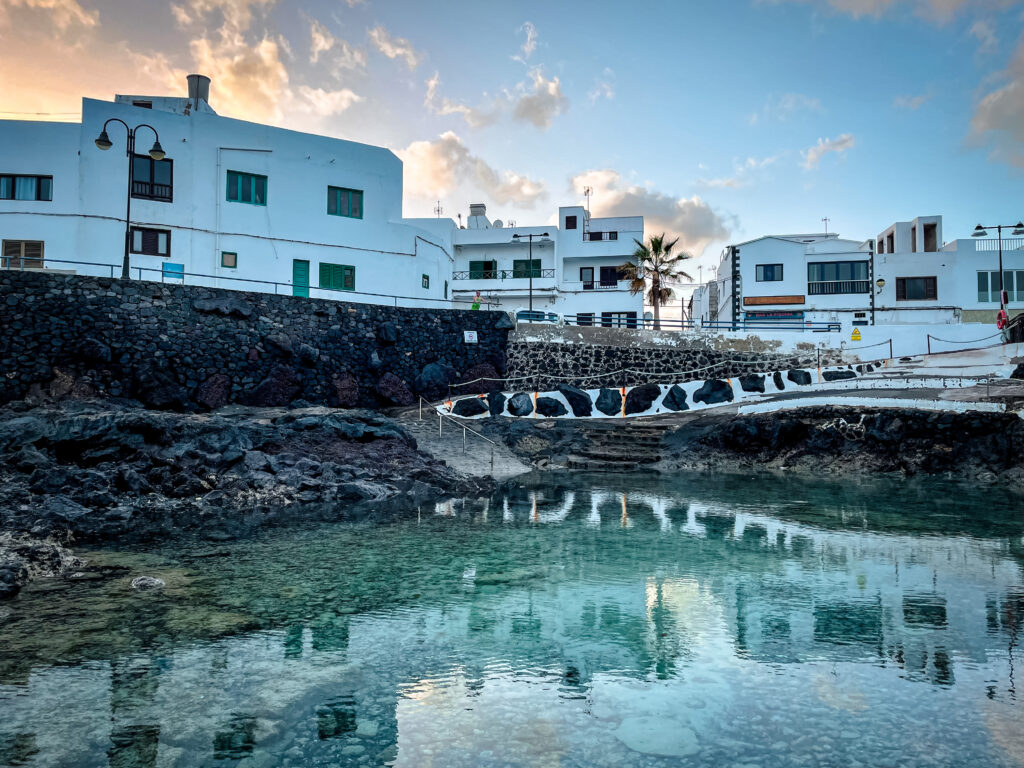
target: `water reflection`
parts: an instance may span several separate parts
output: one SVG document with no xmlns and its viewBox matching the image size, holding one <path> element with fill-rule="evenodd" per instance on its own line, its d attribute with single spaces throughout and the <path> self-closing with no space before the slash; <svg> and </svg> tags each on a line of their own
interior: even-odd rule
<svg viewBox="0 0 1024 768">
<path fill-rule="evenodd" d="M 105 766 L 282 765 L 564 765 L 791 764 L 1023 765 L 1014 670 L 1024 605 L 1020 516 L 1009 497 L 974 507 L 944 484 L 827 485 L 783 479 L 700 479 L 689 482 L 627 481 L 525 486 L 483 501 L 449 502 L 388 523 L 361 522 L 271 532 L 230 546 L 201 543 L 153 551 L 95 553 L 90 559 L 127 569 L 115 580 L 39 583 L 23 592 L 0 627 L 0 764 Z M 141 571 L 166 579 L 161 594 L 132 594 L 126 583 Z"/>
</svg>

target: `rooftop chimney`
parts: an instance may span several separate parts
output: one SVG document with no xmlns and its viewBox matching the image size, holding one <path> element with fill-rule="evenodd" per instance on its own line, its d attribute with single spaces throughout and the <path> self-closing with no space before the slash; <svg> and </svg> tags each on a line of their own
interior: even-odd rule
<svg viewBox="0 0 1024 768">
<path fill-rule="evenodd" d="M 470 216 L 486 216 L 486 204 L 470 204 Z"/>
<path fill-rule="evenodd" d="M 188 98 L 192 101 L 193 109 L 198 109 L 200 100 L 207 102 L 209 105 L 209 90 L 211 81 L 209 77 L 199 74 L 191 74 L 187 76 L 188 90 Z"/>
<path fill-rule="evenodd" d="M 478 203 L 470 205 L 470 214 L 467 220 L 467 229 L 487 229 L 491 228 L 491 224 L 486 215 L 486 205 Z"/>
</svg>

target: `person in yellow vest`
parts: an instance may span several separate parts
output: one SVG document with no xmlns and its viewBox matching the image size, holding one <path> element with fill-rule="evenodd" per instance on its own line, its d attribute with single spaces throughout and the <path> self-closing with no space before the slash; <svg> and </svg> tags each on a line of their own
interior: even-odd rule
<svg viewBox="0 0 1024 768">
<path fill-rule="evenodd" d="M 477 290 L 473 298 L 471 309 L 474 310 L 480 310 L 482 301 L 482 296 L 480 290 Z"/>
</svg>

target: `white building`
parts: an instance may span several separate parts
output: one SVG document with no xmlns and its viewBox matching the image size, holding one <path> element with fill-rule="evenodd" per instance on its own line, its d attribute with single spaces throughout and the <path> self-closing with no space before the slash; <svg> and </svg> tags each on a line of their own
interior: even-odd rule
<svg viewBox="0 0 1024 768">
<path fill-rule="evenodd" d="M 166 155 L 157 161 L 147 154 L 157 136 L 149 127 L 138 127 L 131 185 L 131 277 L 239 289 L 407 306 L 465 306 L 479 288 L 493 305 L 509 311 L 529 304 L 529 275 L 533 272 L 534 306 L 567 314 L 588 313 L 611 324 L 642 317 L 642 296 L 630 296 L 614 268 L 626 261 L 643 233 L 643 217 L 590 220 L 582 207 L 560 209 L 560 226 L 509 228 L 488 221 L 482 205 L 463 230 L 450 219 L 407 219 L 402 216 L 403 163 L 388 149 L 217 116 L 209 104 L 209 79 L 192 74 L 187 97 L 116 96 L 113 102 L 83 99 L 81 124 L 0 120 L 0 235 L 3 267 L 54 270 L 105 276 L 121 275 L 129 171 L 124 126 L 152 125 Z M 533 243 L 533 268 L 528 267 L 529 239 L 512 240 L 512 234 L 548 233 Z M 106 127 L 113 151 L 103 151 L 95 141 Z"/>
<path fill-rule="evenodd" d="M 691 304 L 694 322 L 741 329 L 757 324 L 839 323 L 847 333 L 853 326 L 912 324 L 994 323 L 999 304 L 998 242 L 994 239 L 961 239 L 943 243 L 941 216 L 923 216 L 907 222 L 896 222 L 872 240 L 845 240 L 833 233 L 819 233 L 766 236 L 724 248 L 715 279 L 696 290 Z M 1024 237 L 1003 237 L 1003 268 L 1011 315 L 1024 311 Z"/>
<path fill-rule="evenodd" d="M 532 306 L 535 311 L 553 311 L 569 316 L 569 321 L 584 325 L 634 325 L 643 315 L 643 296 L 630 294 L 627 281 L 621 280 L 618 268 L 630 259 L 636 248 L 634 239 L 643 241 L 643 220 L 641 216 L 599 219 L 591 217 L 582 206 L 559 208 L 559 226 L 504 226 L 500 220 L 489 221 L 483 204 L 474 204 L 471 208 L 466 227 L 455 232 L 453 246 L 455 265 L 453 276 L 453 296 L 469 300 L 478 290 L 492 307 L 508 311 Z"/>
<path fill-rule="evenodd" d="M 121 275 L 128 168 L 125 128 L 113 121 L 107 127 L 113 151 L 103 151 L 94 143 L 108 119 L 117 118 L 134 127 L 145 122 L 156 130 L 167 157 L 156 162 L 147 153 L 155 137 L 150 128 L 138 128 L 131 205 L 132 235 L 131 276 L 224 287 L 382 303 L 400 303 L 409 306 L 451 306 L 445 289 L 452 272 L 450 221 L 402 219 L 402 162 L 387 149 L 217 116 L 208 104 L 208 79 L 191 76 L 189 98 L 117 96 L 113 102 L 83 99 L 81 124 L 0 121 L 0 146 L 6 147 L 0 165 L 0 229 L 4 267 L 39 267 L 98 275 Z"/>
</svg>

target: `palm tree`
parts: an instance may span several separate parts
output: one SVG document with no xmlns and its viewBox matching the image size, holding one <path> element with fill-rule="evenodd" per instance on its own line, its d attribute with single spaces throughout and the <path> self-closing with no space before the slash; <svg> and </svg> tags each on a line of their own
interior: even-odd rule
<svg viewBox="0 0 1024 768">
<path fill-rule="evenodd" d="M 678 238 L 666 243 L 664 232 L 660 235 L 651 235 L 647 244 L 635 239 L 637 247 L 633 255 L 633 260 L 618 267 L 622 278 L 630 281 L 630 291 L 632 295 L 645 292 L 645 300 L 653 307 L 654 329 L 660 329 L 660 307 L 672 298 L 673 292 L 668 285 L 680 278 L 692 280 L 691 276 L 679 268 L 680 263 L 691 256 L 685 253 L 673 255 L 672 250 L 678 242 Z M 650 281 L 649 290 L 646 284 Z"/>
</svg>

